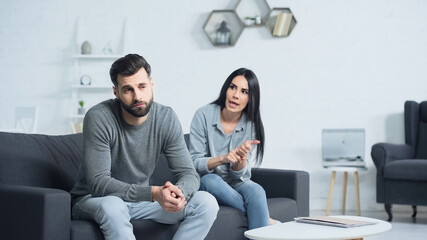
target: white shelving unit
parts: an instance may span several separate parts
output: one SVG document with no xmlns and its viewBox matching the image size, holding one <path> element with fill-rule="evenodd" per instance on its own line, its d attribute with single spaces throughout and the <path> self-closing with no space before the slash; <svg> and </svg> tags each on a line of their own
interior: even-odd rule
<svg viewBox="0 0 427 240">
<path fill-rule="evenodd" d="M 126 40 L 127 26 L 125 18 L 122 26 L 116 27 L 121 29 L 115 29 L 117 34 L 111 33 L 107 30 L 94 29 L 90 29 L 91 25 L 98 25 L 86 19 L 84 24 L 78 18 L 76 26 L 75 44 L 76 48 L 71 58 L 73 63 L 73 73 L 72 82 L 70 86 L 72 101 L 70 112 L 70 116 L 73 132 L 81 132 L 84 114 L 79 114 L 78 110 L 80 101 L 84 101 L 84 107 L 86 111 L 91 107 L 103 101 L 114 97 L 113 92 L 112 85 L 109 74 L 109 70 L 113 62 L 124 55 Z M 81 47 L 84 41 L 88 41 L 91 45 L 92 52 L 89 54 L 81 54 Z M 89 76 L 91 81 L 90 84 L 81 85 L 80 78 L 85 75 Z M 106 42 L 101 35 L 112 36 L 120 36 L 114 41 L 108 41 L 108 36 Z M 110 46 L 110 51 L 104 51 L 107 46 Z M 103 53 L 108 52 L 108 54 Z"/>
<path fill-rule="evenodd" d="M 109 73 L 109 69 L 112 63 L 122 55 L 104 55 L 106 56 L 98 55 L 89 56 L 82 55 L 73 55 L 75 77 L 71 86 L 73 103 L 75 107 L 72 113 L 74 119 L 79 107 L 78 102 L 85 101 L 84 108 L 87 109 L 100 102 L 109 98 L 113 97 L 112 83 L 110 82 Z M 91 81 L 90 85 L 84 85 L 80 84 L 80 78 L 85 75 L 90 77 Z"/>
</svg>

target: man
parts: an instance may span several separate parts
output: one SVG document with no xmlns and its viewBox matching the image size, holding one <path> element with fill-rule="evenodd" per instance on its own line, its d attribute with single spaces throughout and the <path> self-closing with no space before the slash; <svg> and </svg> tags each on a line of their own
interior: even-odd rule
<svg viewBox="0 0 427 240">
<path fill-rule="evenodd" d="M 115 61 L 111 66 L 110 74 L 116 99 L 105 101 L 91 108 L 87 113 L 84 119 L 82 164 L 79 170 L 78 179 L 71 192 L 73 199 L 72 215 L 74 219 L 93 219 L 99 224 L 106 240 L 126 240 L 135 239 L 130 219 L 151 219 L 157 222 L 168 224 L 181 223 L 173 239 L 203 239 L 207 234 L 216 217 L 219 207 L 214 197 L 207 192 L 197 191 L 199 187 L 199 176 L 195 170 L 185 144 L 181 127 L 178 118 L 171 108 L 153 102 L 153 81 L 151 77 L 151 68 L 144 58 L 136 54 L 130 54 Z M 175 185 L 167 181 L 163 186 L 149 186 L 149 179 L 152 174 L 161 153 L 165 154 L 169 166 L 178 180 Z"/>
</svg>

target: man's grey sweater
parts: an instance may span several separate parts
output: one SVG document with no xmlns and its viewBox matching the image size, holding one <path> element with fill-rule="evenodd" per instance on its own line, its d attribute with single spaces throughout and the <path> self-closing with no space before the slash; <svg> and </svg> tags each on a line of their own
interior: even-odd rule
<svg viewBox="0 0 427 240">
<path fill-rule="evenodd" d="M 170 168 L 178 180 L 175 184 L 183 191 L 184 196 L 188 200 L 199 187 L 199 176 L 195 170 L 187 149 L 180 123 L 172 108 L 153 102 L 147 120 L 142 124 L 137 126 L 127 124 L 122 117 L 120 102 L 116 99 L 105 101 L 91 108 L 87 113 L 84 120 L 82 164 L 80 166 L 76 183 L 71 191 L 74 200 L 89 193 L 94 197 L 98 197 L 111 195 L 119 197 L 127 202 L 152 201 L 151 190 L 149 179 L 153 172 L 161 153 L 165 154 Z"/>
</svg>

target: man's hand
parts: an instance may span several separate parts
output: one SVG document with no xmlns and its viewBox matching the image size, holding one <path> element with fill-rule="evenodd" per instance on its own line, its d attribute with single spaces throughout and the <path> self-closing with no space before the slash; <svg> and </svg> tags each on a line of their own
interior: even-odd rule
<svg viewBox="0 0 427 240">
<path fill-rule="evenodd" d="M 179 188 L 168 181 L 162 186 L 153 186 L 152 189 L 152 195 L 153 201 L 157 201 L 162 207 L 165 211 L 174 212 L 178 212 L 182 210 L 186 204 L 187 203 L 184 196 L 182 192 Z"/>
</svg>

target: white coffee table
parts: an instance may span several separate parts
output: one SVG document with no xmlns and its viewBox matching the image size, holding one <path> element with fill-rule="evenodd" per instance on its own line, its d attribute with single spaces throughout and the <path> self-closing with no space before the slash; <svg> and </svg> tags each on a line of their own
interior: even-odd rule
<svg viewBox="0 0 427 240">
<path fill-rule="evenodd" d="M 258 240 L 333 240 L 356 239 L 362 239 L 365 237 L 389 231 L 392 227 L 389 222 L 371 218 L 355 216 L 335 216 L 333 217 L 345 218 L 364 221 L 377 222 L 377 224 L 350 228 L 344 228 L 321 225 L 302 223 L 295 222 L 295 221 L 277 224 L 265 227 L 249 230 L 244 233 L 247 238 Z"/>
</svg>

